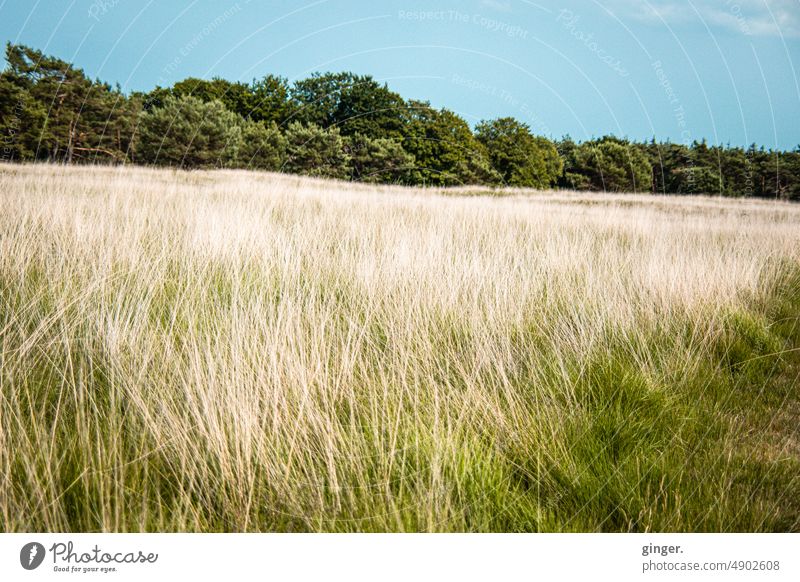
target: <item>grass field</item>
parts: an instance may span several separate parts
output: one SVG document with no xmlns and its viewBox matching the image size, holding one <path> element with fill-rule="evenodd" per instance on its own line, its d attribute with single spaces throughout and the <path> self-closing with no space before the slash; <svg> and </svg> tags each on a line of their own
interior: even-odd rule
<svg viewBox="0 0 800 582">
<path fill-rule="evenodd" d="M 800 206 L 766 201 L 553 192 L 442 192 L 371 187 L 234 171 L 185 173 L 163 170 L 1 165 L 0 181 L 0 530 L 20 531 L 799 531 L 800 512 Z"/>
</svg>

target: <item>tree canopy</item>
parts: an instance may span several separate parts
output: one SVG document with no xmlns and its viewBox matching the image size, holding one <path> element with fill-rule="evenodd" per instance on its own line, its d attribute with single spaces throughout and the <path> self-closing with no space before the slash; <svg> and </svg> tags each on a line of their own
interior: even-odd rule
<svg viewBox="0 0 800 582">
<path fill-rule="evenodd" d="M 208 168 L 229 166 L 237 160 L 242 136 L 240 118 L 230 111 L 219 101 L 204 102 L 194 96 L 167 96 L 160 107 L 151 109 L 141 114 L 137 152 L 140 160 L 150 164 L 175 166 L 183 168 Z"/>
<path fill-rule="evenodd" d="M 288 172 L 317 177 L 344 179 L 349 176 L 349 167 L 350 157 L 345 149 L 345 143 L 336 127 L 325 129 L 313 124 L 303 124 L 299 122 L 292 122 L 288 127 L 286 132 L 287 144 L 287 160 L 283 168 Z"/>
<path fill-rule="evenodd" d="M 472 184 L 485 184 L 494 185 L 500 183 L 501 177 L 491 166 L 485 146 L 476 139 L 466 122 L 456 114 L 446 109 L 436 110 L 426 102 L 411 101 L 408 106 L 403 147 L 415 157 L 417 165 L 416 182 L 428 185 L 445 186 Z"/>
<path fill-rule="evenodd" d="M 510 117 L 480 122 L 476 128 L 477 139 L 485 147 L 494 170 L 499 173 L 504 184 L 518 187 L 547 188 L 553 186 L 561 176 L 563 169 L 563 163 L 553 143 L 543 138 L 532 135 L 528 126 Z"/>
<path fill-rule="evenodd" d="M 635 146 L 614 138 L 607 137 L 602 139 L 583 143 L 575 150 L 571 168 L 572 172 L 583 177 L 582 183 L 594 190 L 610 192 L 652 192 L 653 169 L 646 155 Z"/>
<path fill-rule="evenodd" d="M 309 78 L 297 81 L 292 87 L 291 92 L 295 119 L 307 123 L 313 123 L 324 128 L 335 127 L 345 136 L 360 134 L 375 138 L 390 138 L 397 139 L 403 136 L 403 116 L 405 104 L 401 97 L 376 81 L 369 75 L 360 76 L 349 72 L 316 74 Z"/>
<path fill-rule="evenodd" d="M 577 142 L 568 136 L 556 141 L 533 133 L 528 125 L 509 117 L 481 121 L 473 128 L 457 113 L 424 101 L 406 100 L 373 77 L 350 72 L 319 73 L 292 83 L 282 77 L 268 74 L 249 83 L 191 77 L 146 93 L 124 93 L 121 89 L 87 77 L 81 69 L 25 45 L 6 44 L 7 67 L 0 74 L 0 135 L 3 161 L 48 161 L 60 163 L 146 163 L 187 168 L 237 167 L 372 182 L 438 186 L 473 185 L 542 188 L 556 187 L 603 191 L 746 196 L 800 200 L 800 147 L 790 151 L 769 150 L 755 145 L 745 148 L 705 143 L 636 142 L 611 136 Z"/>
</svg>

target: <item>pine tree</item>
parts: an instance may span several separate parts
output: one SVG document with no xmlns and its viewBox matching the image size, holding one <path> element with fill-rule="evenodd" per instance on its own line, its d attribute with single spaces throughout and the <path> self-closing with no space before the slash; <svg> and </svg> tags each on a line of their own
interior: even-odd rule
<svg viewBox="0 0 800 582">
<path fill-rule="evenodd" d="M 235 113 L 231 112 L 219 101 L 204 102 L 197 98 L 186 96 L 178 98 L 169 95 L 160 106 L 141 113 L 137 151 L 138 159 L 142 162 L 159 165 L 170 165 L 189 169 L 234 166 L 239 156 L 239 149 L 242 138 L 240 119 Z"/>
</svg>

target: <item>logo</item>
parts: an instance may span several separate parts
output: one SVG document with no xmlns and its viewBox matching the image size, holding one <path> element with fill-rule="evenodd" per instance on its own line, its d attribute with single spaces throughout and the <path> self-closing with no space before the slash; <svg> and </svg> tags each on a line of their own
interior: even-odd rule
<svg viewBox="0 0 800 582">
<path fill-rule="evenodd" d="M 45 557 L 45 549 L 43 545 L 37 542 L 30 542 L 23 546 L 20 552 L 20 562 L 23 568 L 27 570 L 33 570 L 40 566 Z"/>
<path fill-rule="evenodd" d="M 77 549 L 71 540 L 66 542 L 57 542 L 47 549 L 39 542 L 30 542 L 24 545 L 20 551 L 20 565 L 27 570 L 34 570 L 40 566 L 49 552 L 52 557 L 53 572 L 90 573 L 105 573 L 119 571 L 120 565 L 147 564 L 153 564 L 157 562 L 159 555 L 152 552 L 146 553 L 140 550 L 136 551 L 104 551 L 97 543 L 90 549 Z"/>
</svg>

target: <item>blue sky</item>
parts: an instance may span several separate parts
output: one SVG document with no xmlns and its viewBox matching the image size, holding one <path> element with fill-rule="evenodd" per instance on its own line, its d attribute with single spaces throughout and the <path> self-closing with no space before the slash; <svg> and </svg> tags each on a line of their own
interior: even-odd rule
<svg viewBox="0 0 800 582">
<path fill-rule="evenodd" d="M 214 0 L 177 1 L 139 0 L 0 0 L 0 40 L 25 43 L 75 63 L 93 77 L 119 84 L 126 90 L 145 90 L 190 76 L 248 81 L 271 72 L 296 80 L 316 71 L 346 70 L 373 75 L 407 98 L 423 99 L 456 111 L 472 124 L 482 119 L 511 115 L 529 124 L 535 132 L 554 137 L 569 134 L 580 140 L 609 133 L 639 139 L 658 138 L 681 142 L 704 138 L 713 143 L 749 144 L 792 149 L 800 143 L 800 0 L 511 0 L 431 1 L 293 0 L 277 2 Z"/>
</svg>

